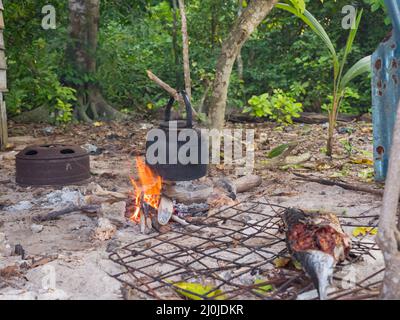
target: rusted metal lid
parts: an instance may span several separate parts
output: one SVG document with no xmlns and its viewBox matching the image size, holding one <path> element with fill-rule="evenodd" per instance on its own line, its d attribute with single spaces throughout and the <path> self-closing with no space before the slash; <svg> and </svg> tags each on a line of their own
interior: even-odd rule
<svg viewBox="0 0 400 320">
<path fill-rule="evenodd" d="M 86 156 L 88 152 L 79 146 L 73 145 L 69 145 L 56 144 L 52 145 L 29 146 L 27 147 L 19 153 L 16 157 L 17 159 L 36 160 L 66 159 L 77 157 Z"/>
<path fill-rule="evenodd" d="M 71 184 L 81 184 L 90 178 L 90 159 L 88 153 L 80 147 L 75 145 L 61 145 L 56 144 L 52 145 L 30 146 L 20 152 L 16 157 L 16 183 L 23 185 L 42 186 L 47 185 L 56 186 L 61 186 Z"/>
</svg>

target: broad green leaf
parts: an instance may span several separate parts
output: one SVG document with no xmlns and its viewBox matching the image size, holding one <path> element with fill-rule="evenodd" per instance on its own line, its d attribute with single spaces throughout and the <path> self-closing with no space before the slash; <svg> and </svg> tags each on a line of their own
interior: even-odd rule
<svg viewBox="0 0 400 320">
<path fill-rule="evenodd" d="M 267 156 L 270 160 L 271 159 L 275 158 L 279 156 L 289 148 L 289 145 L 287 144 L 283 144 L 279 146 L 270 151 Z"/>
<path fill-rule="evenodd" d="M 359 26 L 363 12 L 363 8 L 361 10 L 357 15 L 356 21 L 353 23 L 355 24 L 353 28 L 352 27 L 347 40 L 347 41 L 343 58 L 342 59 L 340 66 L 340 70 L 339 74 L 337 87 L 340 87 L 341 77 L 342 76 L 345 64 L 346 64 L 347 58 L 351 51 L 353 46 L 354 40 L 356 36 Z"/>
<path fill-rule="evenodd" d="M 227 298 L 223 294 L 221 290 L 216 290 L 213 286 L 207 285 L 203 285 L 199 283 L 194 283 L 182 282 L 174 283 L 167 281 L 173 285 L 178 293 L 192 300 L 204 300 L 202 297 L 209 299 L 221 300 L 225 300 Z"/>
<path fill-rule="evenodd" d="M 269 284 L 263 284 L 267 281 L 260 279 L 256 279 L 254 283 L 257 287 L 257 289 L 254 289 L 254 291 L 262 295 L 266 295 L 265 294 L 274 290 L 273 286 Z"/>
<path fill-rule="evenodd" d="M 342 92 L 346 87 L 349 82 L 356 77 L 362 74 L 367 72 L 371 72 L 371 56 L 368 56 L 361 59 L 352 66 L 346 73 L 342 78 L 339 85 L 339 91 Z"/>
<path fill-rule="evenodd" d="M 293 7 L 297 9 L 299 13 L 304 13 L 304 12 L 306 8 L 306 6 L 304 0 L 289 0 L 290 2 L 293 6 Z"/>
</svg>

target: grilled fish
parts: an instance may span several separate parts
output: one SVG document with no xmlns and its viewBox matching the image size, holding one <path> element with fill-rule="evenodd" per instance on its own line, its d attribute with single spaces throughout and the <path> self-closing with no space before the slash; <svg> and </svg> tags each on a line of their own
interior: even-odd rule
<svg viewBox="0 0 400 320">
<path fill-rule="evenodd" d="M 331 213 L 327 213 L 299 210 L 301 209 L 288 208 L 283 214 L 286 230 L 286 240 L 289 251 L 295 260 L 301 263 L 304 270 L 312 280 L 319 294 L 321 300 L 327 299 L 327 291 L 331 283 L 334 269 L 337 263 L 345 260 L 349 253 L 351 245 L 350 237 L 344 232 L 336 215 Z"/>
</svg>

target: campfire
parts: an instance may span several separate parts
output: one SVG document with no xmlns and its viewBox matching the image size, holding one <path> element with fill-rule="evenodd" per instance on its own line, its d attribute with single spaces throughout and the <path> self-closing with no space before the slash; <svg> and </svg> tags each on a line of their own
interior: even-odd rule
<svg viewBox="0 0 400 320">
<path fill-rule="evenodd" d="M 135 170 L 135 177 L 131 176 L 130 179 L 133 189 L 131 195 L 133 204 L 129 207 L 128 218 L 132 221 L 140 225 L 142 233 L 146 234 L 150 233 L 153 229 L 162 233 L 170 231 L 168 224 L 171 220 L 185 227 L 195 229 L 195 226 L 191 225 L 184 218 L 187 214 L 192 215 L 210 214 L 215 209 L 220 209 L 224 206 L 229 206 L 236 203 L 231 199 L 236 199 L 237 193 L 241 193 L 258 186 L 262 183 L 259 176 L 246 176 L 233 181 L 222 179 L 215 181 L 208 179 L 204 181 L 196 180 L 181 182 L 176 182 L 166 181 L 151 168 L 148 166 L 143 158 L 137 156 Z"/>
<path fill-rule="evenodd" d="M 148 166 L 142 158 L 137 157 L 136 162 L 137 180 L 133 177 L 130 178 L 133 188 L 133 211 L 130 219 L 136 223 L 140 223 L 143 234 L 148 227 L 151 231 L 154 219 L 159 212 L 160 203 L 161 203 L 162 178 L 158 175 Z"/>
</svg>

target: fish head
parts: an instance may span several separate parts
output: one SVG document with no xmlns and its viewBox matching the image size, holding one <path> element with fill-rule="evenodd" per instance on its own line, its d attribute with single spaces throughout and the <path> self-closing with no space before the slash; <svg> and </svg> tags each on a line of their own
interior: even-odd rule
<svg viewBox="0 0 400 320">
<path fill-rule="evenodd" d="M 328 289 L 332 282 L 333 273 L 336 262 L 333 256 L 324 252 L 316 250 L 308 250 L 294 253 L 294 258 L 300 262 L 304 270 L 311 279 L 319 294 L 320 300 L 327 300 L 327 293 Z"/>
</svg>

